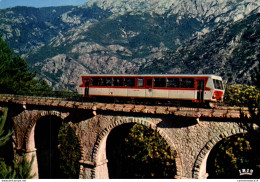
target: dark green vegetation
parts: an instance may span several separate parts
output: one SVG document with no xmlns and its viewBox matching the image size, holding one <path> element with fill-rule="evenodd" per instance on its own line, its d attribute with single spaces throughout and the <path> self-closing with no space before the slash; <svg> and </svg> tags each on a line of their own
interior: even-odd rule
<svg viewBox="0 0 260 182">
<path fill-rule="evenodd" d="M 248 117 L 243 117 L 243 113 L 240 121 L 238 124 L 243 128 L 249 132 L 245 134 L 237 135 L 226 138 L 221 141 L 214 147 L 210 153 L 207 165 L 212 166 L 206 170 L 209 174 L 209 178 L 226 178 L 230 179 L 247 178 L 259 179 L 260 175 L 260 155 L 259 151 L 260 133 L 260 114 L 259 110 L 260 106 L 260 100 L 259 96 L 260 90 L 260 64 L 251 73 L 252 78 L 253 82 L 256 86 L 241 86 L 243 85 L 227 86 L 226 89 L 226 93 L 225 100 L 226 104 L 238 106 L 243 107 L 248 107 L 252 119 L 249 123 Z M 253 173 L 251 175 L 243 175 L 244 171 Z"/>
<path fill-rule="evenodd" d="M 37 123 L 35 139 L 37 150 L 37 158 L 39 174 L 39 177 L 45 179 L 77 179 L 79 176 L 79 170 L 80 150 L 78 140 L 73 129 L 69 125 L 68 123 L 65 123 L 54 117 L 49 116 L 40 119 Z M 10 155 L 14 156 L 13 149 L 9 147 L 3 146 L 0 153 L 0 179 L 30 179 L 34 177 L 31 173 L 32 167 L 35 157 L 33 157 L 32 161 L 27 161 L 24 154 L 18 158 L 13 159 Z M 5 139 L 6 137 L 0 136 L 0 140 Z M 4 131 L 0 127 L 0 132 Z M 0 124 L 2 124 L 1 120 Z"/>
<path fill-rule="evenodd" d="M 224 101 L 224 105 L 242 107 L 258 107 L 258 103 L 260 94 L 260 90 L 256 86 L 238 85 L 226 85 L 225 92 Z"/>
<path fill-rule="evenodd" d="M 5 124 L 7 116 L 7 112 L 8 110 L 7 108 L 3 108 L 3 111 L 1 111 L 0 120 L 0 147 L 4 145 L 8 140 L 12 133 L 10 130 L 7 134 L 6 131 L 4 129 Z"/>
<path fill-rule="evenodd" d="M 53 116 L 45 116 L 37 121 L 35 132 L 35 142 L 37 150 L 37 157 L 39 173 L 39 179 L 77 179 L 79 176 L 79 170 L 80 150 L 78 140 L 73 129 L 69 125 L 68 123 L 63 122 L 60 118 Z"/>
<path fill-rule="evenodd" d="M 47 84 L 45 81 L 41 80 L 35 79 L 36 73 L 31 71 L 30 70 L 27 63 L 24 59 L 19 56 L 15 56 L 9 46 L 0 37 L 0 93 L 17 94 L 31 94 L 40 93 L 43 91 L 48 91 L 52 90 Z"/>
<path fill-rule="evenodd" d="M 0 179 L 30 179 L 34 177 L 34 175 L 31 175 L 32 165 L 34 158 L 30 161 L 27 161 L 25 155 L 22 156 L 22 159 L 16 159 L 12 160 L 12 157 L 9 155 L 14 153 L 12 151 L 12 148 L 10 152 L 10 146 L 8 151 L 8 147 L 4 146 L 10 144 L 9 140 L 12 133 L 11 131 L 7 132 L 4 129 L 7 127 L 4 127 L 6 122 L 8 109 L 3 107 L 3 111 L 4 112 L 0 111 L 0 145 L 1 149 L 0 156 Z"/>
<path fill-rule="evenodd" d="M 79 171 L 80 165 L 79 167 L 80 153 L 80 148 L 77 137 L 74 130 L 72 129 L 68 123 L 62 123 L 62 125 L 59 131 L 58 140 L 59 144 L 59 148 L 58 146 L 60 152 L 59 156 L 60 164 L 60 169 L 62 172 L 62 178 L 71 179 L 75 179 L 79 178 Z"/>
<path fill-rule="evenodd" d="M 209 173 L 209 179 L 233 179 L 248 178 L 259 179 L 260 175 L 260 154 L 258 150 L 259 148 L 259 138 L 258 136 L 250 134 L 243 134 L 230 137 L 226 138 L 215 146 L 210 153 L 209 158 L 207 162 L 208 167 L 206 172 Z M 248 171 L 252 171 L 254 175 L 239 175 L 244 168 Z"/>
<path fill-rule="evenodd" d="M 19 56 L 15 56 L 8 45 L 0 38 L 0 93 L 32 95 L 61 96 L 63 97 L 72 96 L 71 93 L 61 92 L 63 91 L 49 92 L 52 90 L 46 82 L 42 80 L 35 79 L 36 72 L 30 71 L 26 61 Z M 74 131 L 70 128 L 68 124 L 62 123 L 62 125 L 58 127 L 57 131 L 52 130 L 48 136 L 56 137 L 56 143 L 52 143 L 52 146 L 49 142 L 54 138 L 42 137 L 48 140 L 40 140 L 41 145 L 37 146 L 41 152 L 41 147 L 45 147 L 50 150 L 54 148 L 56 149 L 55 159 L 59 172 L 55 171 L 54 174 L 58 174 L 60 178 L 78 178 L 79 164 L 80 155 L 79 146 Z M 12 129 L 11 123 L 7 122 L 7 109 L 4 108 L 0 115 L 0 145 L 1 149 L 0 158 L 0 178 L 8 178 L 29 179 L 34 177 L 30 173 L 33 161 L 28 162 L 23 155 L 22 160 L 15 159 L 10 155 L 13 155 L 10 139 L 11 131 L 7 132 L 6 128 Z M 36 139 L 37 140 L 41 134 L 41 132 L 37 132 Z M 43 156 L 43 164 L 47 161 Z M 45 130 L 49 132 L 49 127 Z M 47 121 L 51 121 L 50 117 Z M 7 123 L 7 127 L 5 127 L 5 123 Z M 40 131 L 46 131 L 41 129 Z M 51 146 L 51 148 L 47 147 Z"/>
<path fill-rule="evenodd" d="M 5 162 L 1 161 L 0 162 L 0 178 L 3 179 L 31 179 L 36 175 L 31 175 L 32 165 L 34 160 L 34 156 L 33 158 L 29 163 L 26 158 L 24 154 L 21 160 L 21 161 L 17 159 L 13 161 L 13 165 L 11 166 L 6 165 Z"/>
<path fill-rule="evenodd" d="M 175 156 L 172 153 L 170 148 L 165 141 L 158 132 L 139 124 L 132 125 L 130 124 L 126 126 L 120 126 L 112 130 L 108 138 L 107 145 L 107 154 L 108 160 L 109 178 L 137 179 L 165 178 L 172 179 L 176 174 Z"/>
</svg>

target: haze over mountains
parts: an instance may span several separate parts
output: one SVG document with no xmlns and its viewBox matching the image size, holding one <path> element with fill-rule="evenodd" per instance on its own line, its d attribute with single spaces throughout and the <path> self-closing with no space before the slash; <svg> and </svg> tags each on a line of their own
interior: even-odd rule
<svg viewBox="0 0 260 182">
<path fill-rule="evenodd" d="M 212 73 L 223 76 L 228 83 L 250 83 L 250 73 L 259 63 L 259 37 L 260 33 L 259 22 L 260 2 L 256 0 L 221 0 L 186 0 L 182 1 L 170 0 L 99 0 L 91 1 L 80 7 L 71 6 L 40 8 L 18 7 L 0 10 L 0 33 L 17 54 L 21 54 L 33 68 L 39 70 L 38 75 L 46 79 L 55 88 L 74 90 L 80 81 L 79 75 L 90 73 L 111 73 L 116 74 L 125 73 Z"/>
<path fill-rule="evenodd" d="M 21 6 L 38 7 L 45 7 L 56 6 L 73 5 L 78 6 L 76 5 L 81 5 L 87 2 L 88 0 L 53 0 L 18 0 L 0 0 L 0 9 L 13 7 L 17 6 Z"/>
</svg>

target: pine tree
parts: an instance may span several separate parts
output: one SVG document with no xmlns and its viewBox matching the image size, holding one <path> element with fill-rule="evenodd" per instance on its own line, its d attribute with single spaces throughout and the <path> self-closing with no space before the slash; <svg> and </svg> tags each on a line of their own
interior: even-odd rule
<svg viewBox="0 0 260 182">
<path fill-rule="evenodd" d="M 0 38 L 0 93 L 19 94 L 41 94 L 44 92 L 48 92 L 52 90 L 50 86 L 43 80 L 39 80 L 35 78 L 36 74 L 36 72 L 34 71 L 30 71 L 30 69 L 27 63 L 24 59 L 19 56 L 15 55 L 11 49 L 6 42 L 1 39 L 1 36 Z"/>
<path fill-rule="evenodd" d="M 19 161 L 19 159 L 14 160 L 14 168 L 15 178 L 18 179 L 32 179 L 36 174 L 31 175 L 32 165 L 34 161 L 35 157 L 36 156 L 33 156 L 31 161 L 29 162 L 26 158 L 25 154 L 24 153 L 22 160 L 23 161 Z"/>
<path fill-rule="evenodd" d="M 6 135 L 5 133 L 4 126 L 6 121 L 8 108 L 4 108 L 3 111 L 2 115 L 0 117 L 0 147 L 2 147 L 8 141 L 10 136 L 12 133 L 10 130 Z M 0 179 L 10 179 L 14 178 L 14 172 L 13 174 L 12 169 L 9 165 L 8 167 L 3 160 L 4 159 L 0 159 Z"/>
<path fill-rule="evenodd" d="M 32 160 L 29 162 L 26 158 L 25 154 L 24 154 L 21 162 L 19 159 L 14 160 L 13 163 L 13 168 L 10 166 L 6 165 L 4 161 L 1 161 L 0 164 L 0 179 L 32 179 L 36 174 L 31 175 L 32 165 L 34 161 L 35 156 L 33 156 Z"/>
<path fill-rule="evenodd" d="M 60 169 L 62 178 L 70 179 L 74 179 L 78 178 L 78 172 L 80 167 L 79 163 L 80 157 L 80 148 L 77 137 L 74 131 L 70 126 L 68 123 L 63 123 L 60 129 L 58 137 L 59 143 L 59 153 Z"/>
<path fill-rule="evenodd" d="M 13 161 L 13 167 L 11 166 L 6 165 L 5 161 L 1 159 L 0 160 L 0 179 L 30 179 L 34 177 L 34 175 L 31 175 L 32 163 L 33 165 L 34 157 L 29 163 L 26 159 L 25 155 L 23 155 L 23 157 L 22 161 L 20 161 L 17 159 Z M 2 147 L 9 139 L 12 133 L 10 130 L 6 135 L 5 133 L 4 126 L 6 121 L 8 108 L 4 108 L 3 111 L 2 115 L 0 117 L 0 147 Z"/>
<path fill-rule="evenodd" d="M 7 116 L 7 112 L 8 110 L 9 109 L 5 108 L 3 110 L 3 114 L 4 115 L 0 116 L 0 147 L 4 145 L 8 140 L 10 136 L 12 133 L 10 130 L 6 135 L 5 132 L 4 127 L 6 120 Z"/>
<path fill-rule="evenodd" d="M 0 161 L 0 179 L 14 179 L 15 177 L 15 171 L 14 173 L 11 166 L 7 166 L 4 161 Z"/>
</svg>

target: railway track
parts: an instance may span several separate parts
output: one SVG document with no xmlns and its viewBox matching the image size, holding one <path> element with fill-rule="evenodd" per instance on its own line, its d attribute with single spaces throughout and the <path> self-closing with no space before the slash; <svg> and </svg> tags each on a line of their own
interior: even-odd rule
<svg viewBox="0 0 260 182">
<path fill-rule="evenodd" d="M 59 107 L 68 108 L 72 108 L 86 110 L 92 110 L 94 114 L 98 111 L 104 111 L 127 112 L 143 113 L 156 114 L 172 114 L 175 116 L 179 116 L 195 118 L 224 118 L 239 119 L 243 114 L 243 117 L 250 118 L 250 113 L 248 108 L 235 107 L 225 106 L 220 106 L 216 108 L 211 108 L 189 107 L 170 106 L 166 106 L 154 105 L 156 106 L 148 105 L 124 104 L 107 103 L 97 102 L 86 102 L 67 100 L 66 98 L 46 97 L 32 96 L 14 95 L 4 94 L 0 94 L 0 102 L 5 103 L 10 103 L 19 104 L 24 106 L 25 109 L 27 105 L 44 106 Z"/>
</svg>

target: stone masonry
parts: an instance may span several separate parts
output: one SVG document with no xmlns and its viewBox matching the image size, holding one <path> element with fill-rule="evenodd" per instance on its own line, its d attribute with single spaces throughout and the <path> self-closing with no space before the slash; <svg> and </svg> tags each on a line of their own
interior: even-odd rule
<svg viewBox="0 0 260 182">
<path fill-rule="evenodd" d="M 79 178 L 98 179 L 105 179 L 109 178 L 106 154 L 106 141 L 112 129 L 128 123 L 138 123 L 158 131 L 170 147 L 176 158 L 176 163 L 177 173 L 175 177 L 180 179 L 191 178 L 199 179 L 202 178 L 207 178 L 206 167 L 207 158 L 212 148 L 225 137 L 248 132 L 239 126 L 240 116 L 241 112 L 247 116 L 249 112 L 233 109 L 208 109 L 177 108 L 149 106 L 138 106 L 111 104 L 95 104 L 91 103 L 91 106 L 78 103 L 59 100 L 51 101 L 46 98 L 43 103 L 42 98 L 32 98 L 28 99 L 20 98 L 15 98 L 8 96 L 2 96 L 0 99 L 0 107 L 9 107 L 8 114 L 12 120 L 14 125 L 14 150 L 26 153 L 28 159 L 36 154 L 35 141 L 34 137 L 35 133 L 35 127 L 39 119 L 47 115 L 51 115 L 61 119 L 69 123 L 76 133 L 81 149 L 81 154 Z M 34 162 L 34 172 L 38 179 L 38 172 L 37 159 Z"/>
</svg>

